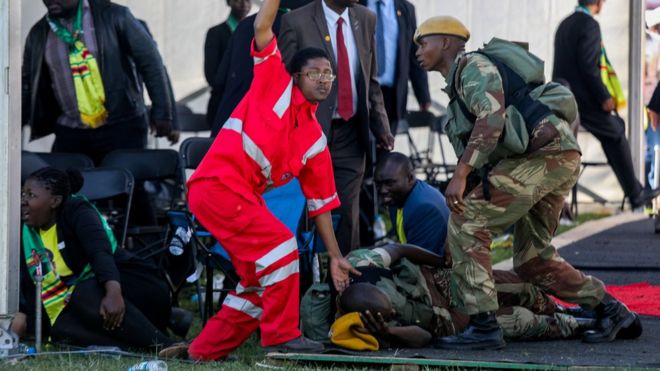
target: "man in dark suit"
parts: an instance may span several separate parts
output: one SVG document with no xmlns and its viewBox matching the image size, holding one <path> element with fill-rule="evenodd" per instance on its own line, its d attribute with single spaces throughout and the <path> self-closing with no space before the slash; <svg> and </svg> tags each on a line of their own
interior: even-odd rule
<svg viewBox="0 0 660 371">
<path fill-rule="evenodd" d="M 416 59 L 417 46 L 413 41 L 413 37 L 417 24 L 414 6 L 408 0 L 360 0 L 361 4 L 366 6 L 377 15 L 376 38 L 378 76 L 389 121 L 391 132 L 396 136 L 398 121 L 406 117 L 408 90 L 408 80 L 411 81 L 413 89 L 421 110 L 426 111 L 431 106 L 431 101 L 428 84 L 427 72 L 422 69 Z"/>
<path fill-rule="evenodd" d="M 206 36 L 204 48 L 204 71 L 207 82 L 212 89 L 210 98 L 208 103 L 206 116 L 209 126 L 213 125 L 214 118 L 219 105 L 223 90 L 219 73 L 221 62 L 225 53 L 228 49 L 229 40 L 232 34 L 236 29 L 240 21 L 246 17 L 251 8 L 251 2 L 248 0 L 226 0 L 227 5 L 231 8 L 230 14 L 226 21 L 209 29 Z"/>
<path fill-rule="evenodd" d="M 337 231 L 337 238 L 343 255 L 359 246 L 359 191 L 365 172 L 365 161 L 371 162 L 370 128 L 380 148 L 391 150 L 395 140 L 391 134 L 377 75 L 374 37 L 376 22 L 374 14 L 355 0 L 316 0 L 310 4 L 284 15 L 282 19 L 278 45 L 287 64 L 298 49 L 309 47 L 317 47 L 325 50 L 331 57 L 332 66 L 337 75 L 329 97 L 319 104 L 316 114 L 326 136 L 332 157 L 335 179 L 340 200 L 342 204 L 338 212 L 341 217 Z"/>
<path fill-rule="evenodd" d="M 251 42 L 254 36 L 254 29 L 253 25 L 256 14 L 243 19 L 229 39 L 227 47 L 215 76 L 218 89 L 221 94 L 212 112 L 210 102 L 207 117 L 212 116 L 210 124 L 212 137 L 216 137 L 225 122 L 248 90 L 251 84 L 253 76 L 253 59 L 250 53 Z M 279 27 L 282 15 L 291 10 L 307 4 L 312 0 L 282 0 L 272 28 L 276 36 L 279 32 Z"/>
<path fill-rule="evenodd" d="M 553 74 L 553 80 L 563 79 L 568 82 L 577 102 L 582 126 L 594 135 L 601 143 L 604 153 L 633 209 L 641 206 L 652 196 L 644 191 L 642 185 L 635 176 L 630 147 L 625 135 L 625 123 L 615 114 L 616 108 L 614 100 L 601 79 L 600 64 L 602 49 L 601 33 L 598 22 L 592 16 L 601 12 L 604 0 L 579 0 L 577 10 L 561 22 L 556 32 Z"/>
</svg>

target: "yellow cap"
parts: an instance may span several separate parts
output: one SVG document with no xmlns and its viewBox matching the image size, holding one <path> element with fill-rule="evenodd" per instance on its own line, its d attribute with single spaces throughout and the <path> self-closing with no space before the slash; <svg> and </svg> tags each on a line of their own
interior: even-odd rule
<svg viewBox="0 0 660 371">
<path fill-rule="evenodd" d="M 466 41 L 470 39 L 470 31 L 457 19 L 450 16 L 437 16 L 428 19 L 421 24 L 420 24 L 415 33 L 414 38 L 415 43 L 419 44 L 419 40 L 423 37 L 429 35 L 450 35 L 462 38 Z"/>
<path fill-rule="evenodd" d="M 379 344 L 377 339 L 371 334 L 358 331 L 357 329 L 360 328 L 364 329 L 364 325 L 358 312 L 353 312 L 344 315 L 335 320 L 330 331 L 330 339 L 333 344 L 349 349 L 356 350 L 366 350 L 379 351 Z"/>
</svg>

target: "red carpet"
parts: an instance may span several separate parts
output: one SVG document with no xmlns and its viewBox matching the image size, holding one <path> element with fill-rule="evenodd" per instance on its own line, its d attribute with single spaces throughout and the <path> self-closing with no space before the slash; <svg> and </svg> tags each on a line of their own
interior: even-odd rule
<svg viewBox="0 0 660 371">
<path fill-rule="evenodd" d="M 641 315 L 660 316 L 660 286 L 654 286 L 647 283 L 636 283 L 638 284 L 620 285 L 607 285 L 606 287 L 607 291 L 622 302 L 626 304 L 630 310 L 634 311 Z M 573 304 L 566 303 L 556 299 L 560 304 L 570 306 Z"/>
</svg>

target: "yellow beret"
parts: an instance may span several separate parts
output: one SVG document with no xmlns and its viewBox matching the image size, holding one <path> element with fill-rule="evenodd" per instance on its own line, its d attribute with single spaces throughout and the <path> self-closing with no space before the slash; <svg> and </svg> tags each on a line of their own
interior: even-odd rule
<svg viewBox="0 0 660 371">
<path fill-rule="evenodd" d="M 419 40 L 423 37 L 429 35 L 450 35 L 459 37 L 467 41 L 470 37 L 470 31 L 457 19 L 450 16 L 437 16 L 428 19 L 421 24 L 420 24 L 415 33 L 414 37 L 414 41 L 419 44 Z"/>
<path fill-rule="evenodd" d="M 364 325 L 358 312 L 353 312 L 344 315 L 335 320 L 331 328 L 329 335 L 331 342 L 336 345 L 345 348 L 355 350 L 364 350 L 379 351 L 379 344 L 377 339 L 371 334 L 360 332 L 358 328 L 364 329 Z"/>
</svg>

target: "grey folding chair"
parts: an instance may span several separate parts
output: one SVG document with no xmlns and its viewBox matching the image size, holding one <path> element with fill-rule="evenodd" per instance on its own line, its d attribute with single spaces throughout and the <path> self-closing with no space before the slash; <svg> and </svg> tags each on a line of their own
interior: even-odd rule
<svg viewBox="0 0 660 371">
<path fill-rule="evenodd" d="M 133 194 L 134 180 L 132 174 L 125 169 L 119 168 L 99 167 L 80 171 L 84 180 L 83 188 L 78 192 L 88 198 L 92 203 L 96 204 L 101 214 L 105 216 L 109 223 L 114 229 L 115 235 L 120 246 L 125 247 L 128 226 L 128 222 Z"/>
</svg>

